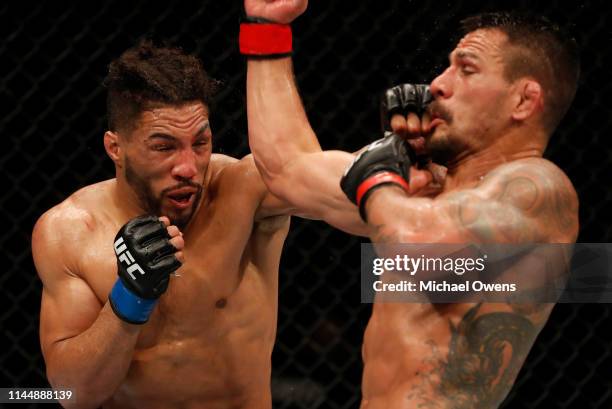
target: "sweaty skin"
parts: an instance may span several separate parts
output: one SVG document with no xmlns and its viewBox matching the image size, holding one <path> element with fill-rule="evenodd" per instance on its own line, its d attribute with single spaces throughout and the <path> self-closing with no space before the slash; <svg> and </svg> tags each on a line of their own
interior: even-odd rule
<svg viewBox="0 0 612 409">
<path fill-rule="evenodd" d="M 270 408 L 271 355 L 276 333 L 278 272 L 281 249 L 289 227 L 288 211 L 269 195 L 250 156 L 239 160 L 220 155 L 210 155 L 210 135 L 199 138 L 208 118 L 200 103 L 188 110 L 164 108 L 144 113 L 140 125 L 146 134 L 134 133 L 134 138 L 142 138 L 147 143 L 133 145 L 133 165 L 136 170 L 146 158 L 152 190 L 157 192 L 187 179 L 204 187 L 200 204 L 195 203 L 193 217 L 182 230 L 184 264 L 170 280 L 168 290 L 160 299 L 148 323 L 138 326 L 121 322 L 107 305 L 109 292 L 117 278 L 117 267 L 113 247 L 114 236 L 126 221 L 142 212 L 135 195 L 130 195 L 123 178 L 109 180 L 83 188 L 42 216 L 33 232 L 33 248 L 36 265 L 43 284 L 40 337 L 50 381 L 53 385 L 76 388 L 77 402 L 63 402 L 68 407 L 136 408 Z M 187 211 L 175 208 L 164 198 L 160 211 L 180 219 Z M 160 132 L 175 139 L 163 137 L 147 137 Z"/>
<path fill-rule="evenodd" d="M 554 304 L 499 303 L 477 304 L 432 304 L 374 303 L 372 315 L 364 336 L 363 356 L 364 363 L 362 408 L 409 408 L 416 407 L 442 409 L 497 408 L 509 391 L 537 335 L 543 327 Z M 414 198 L 408 201 L 403 192 L 396 189 L 384 189 L 374 193 L 367 205 L 369 221 L 377 228 L 371 239 L 380 243 L 408 243 L 429 242 L 452 243 L 573 243 L 577 235 L 577 199 L 569 181 L 555 165 L 539 157 L 513 161 L 497 167 L 471 188 L 449 188 L 433 198 Z M 533 271 L 526 256 L 517 261 L 518 267 L 504 272 L 509 274 Z M 406 215 L 415 214 L 415 220 L 398 221 L 401 213 L 406 220 Z M 528 282 L 542 285 L 546 284 L 535 277 Z"/>
<path fill-rule="evenodd" d="M 250 146 L 264 181 L 273 193 L 296 208 L 346 231 L 369 236 L 376 243 L 574 243 L 578 233 L 578 199 L 572 184 L 559 168 L 541 157 L 549 137 L 540 122 L 544 102 L 541 86 L 529 78 L 521 78 L 510 84 L 504 79 L 502 53 L 507 46 L 505 34 L 495 30 L 477 30 L 463 38 L 451 56 L 450 66 L 430 84 L 435 102 L 421 124 L 413 113 L 406 118 L 395 116 L 391 122 L 393 130 L 415 141 L 433 155 L 447 161 L 448 168 L 440 190 L 417 189 L 408 193 L 395 186 L 382 187 L 373 192 L 366 204 L 368 226 L 359 219 L 357 208 L 344 197 L 338 184 L 344 170 L 353 161 L 353 155 L 340 151 L 323 152 L 308 121 L 296 87 L 290 58 L 267 60 L 248 59 L 247 102 Z M 376 303 L 364 337 L 363 353 L 364 365 L 361 408 L 374 409 L 489 409 L 498 407 L 509 391 L 537 335 L 547 320 L 553 305 L 504 303 L 474 304 Z M 306 0 L 245 0 L 246 14 L 284 23 L 290 22 L 305 9 Z"/>
</svg>

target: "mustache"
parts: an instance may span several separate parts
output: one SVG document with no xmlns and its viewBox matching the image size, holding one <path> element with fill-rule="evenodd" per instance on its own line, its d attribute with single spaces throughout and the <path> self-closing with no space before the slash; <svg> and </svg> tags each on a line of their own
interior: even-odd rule
<svg viewBox="0 0 612 409">
<path fill-rule="evenodd" d="M 203 188 L 200 184 L 190 181 L 186 180 L 181 182 L 176 185 L 163 189 L 161 193 L 160 192 L 160 196 L 164 196 L 168 193 L 181 188 L 188 187 L 194 188 L 198 191 L 196 192 L 201 192 Z"/>
<path fill-rule="evenodd" d="M 433 101 L 433 102 L 429 104 L 428 109 L 430 115 L 435 116 L 449 123 L 453 120 L 453 116 L 449 110 L 443 106 L 437 101 Z"/>
</svg>

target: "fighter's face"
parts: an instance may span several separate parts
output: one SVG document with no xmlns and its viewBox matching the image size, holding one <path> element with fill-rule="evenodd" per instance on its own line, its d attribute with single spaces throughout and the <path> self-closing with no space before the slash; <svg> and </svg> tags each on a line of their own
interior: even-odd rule
<svg viewBox="0 0 612 409">
<path fill-rule="evenodd" d="M 136 194 L 144 210 L 154 215 L 166 215 L 177 227 L 184 228 L 192 217 L 201 199 L 206 172 L 210 161 L 212 136 L 206 107 L 200 102 L 183 105 L 179 107 L 165 106 L 143 112 L 136 127 L 128 138 L 124 138 L 124 177 Z"/>
<path fill-rule="evenodd" d="M 506 35 L 499 30 L 489 29 L 481 29 L 467 34 L 459 43 L 449 57 L 450 66 L 431 82 L 431 92 L 435 99 L 431 106 L 434 130 L 426 142 L 429 152 L 440 162 L 456 159 L 465 153 L 483 148 L 508 123 L 510 102 L 510 84 L 504 77 L 504 67 L 503 54 L 507 41 Z"/>
</svg>

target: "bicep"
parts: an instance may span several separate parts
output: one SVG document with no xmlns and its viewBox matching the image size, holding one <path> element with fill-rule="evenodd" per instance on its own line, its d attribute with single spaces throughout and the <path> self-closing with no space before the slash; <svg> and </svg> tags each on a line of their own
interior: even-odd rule
<svg viewBox="0 0 612 409">
<path fill-rule="evenodd" d="M 37 224 L 32 237 L 32 252 L 36 268 L 43 285 L 40 316 L 40 339 L 43 352 L 46 357 L 54 344 L 62 340 L 68 339 L 78 335 L 91 326 L 99 314 L 102 306 L 89 284 L 75 273 L 71 271 L 70 254 L 60 239 L 61 233 L 54 231 L 52 226 L 43 220 Z"/>
<path fill-rule="evenodd" d="M 65 277 L 48 280 L 44 285 L 41 304 L 40 319 L 40 339 L 43 352 L 46 356 L 51 352 L 55 344 L 61 341 L 75 337 L 89 328 L 97 318 L 101 310 L 102 306 L 95 295 L 93 291 L 85 281 L 79 278 L 66 275 Z"/>
<path fill-rule="evenodd" d="M 346 167 L 351 163 L 354 157 L 350 153 L 339 151 L 325 151 L 302 155 L 283 168 L 282 175 L 274 175 L 271 183 L 267 183 L 272 195 L 289 207 L 291 213 L 306 218 L 322 220 L 333 226 L 349 233 L 365 236 L 368 234 L 368 227 L 360 218 L 357 207 L 347 199 L 340 187 L 340 180 Z"/>
</svg>

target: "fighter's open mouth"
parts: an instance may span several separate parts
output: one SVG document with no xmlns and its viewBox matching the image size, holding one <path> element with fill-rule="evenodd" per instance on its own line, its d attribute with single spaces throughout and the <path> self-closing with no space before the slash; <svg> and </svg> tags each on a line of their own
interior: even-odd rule
<svg viewBox="0 0 612 409">
<path fill-rule="evenodd" d="M 170 199 L 179 203 L 185 203 L 189 202 L 189 201 L 193 195 L 193 193 L 185 193 L 181 194 L 169 195 L 168 196 Z"/>
</svg>

